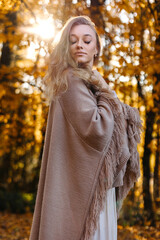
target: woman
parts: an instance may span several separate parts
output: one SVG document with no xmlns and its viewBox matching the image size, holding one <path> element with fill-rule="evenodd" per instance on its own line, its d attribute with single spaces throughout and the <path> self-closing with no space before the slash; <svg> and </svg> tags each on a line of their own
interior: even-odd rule
<svg viewBox="0 0 160 240">
<path fill-rule="evenodd" d="M 62 30 L 60 39 L 54 48 L 51 58 L 49 69 L 44 81 L 47 95 L 50 100 L 50 105 L 40 175 L 35 208 L 30 238 L 30 240 L 117 240 L 117 226 L 116 203 L 118 214 L 123 200 L 134 183 L 140 175 L 139 162 L 139 156 L 137 150 L 137 143 L 140 139 L 140 134 L 141 122 L 138 111 L 134 108 L 120 102 L 116 95 L 109 87 L 105 81 L 97 71 L 93 70 L 93 66 L 98 62 L 100 51 L 100 42 L 93 22 L 88 17 L 82 16 L 70 18 Z"/>
</svg>

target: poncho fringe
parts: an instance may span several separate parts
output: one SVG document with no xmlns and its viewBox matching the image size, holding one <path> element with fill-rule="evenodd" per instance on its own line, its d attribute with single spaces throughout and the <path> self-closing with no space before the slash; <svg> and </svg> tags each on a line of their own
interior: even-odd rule
<svg viewBox="0 0 160 240">
<path fill-rule="evenodd" d="M 116 188 L 116 199 L 119 204 L 117 208 L 117 215 L 118 215 L 122 205 L 123 200 L 126 196 L 131 188 L 133 187 L 134 183 L 140 175 L 139 159 L 139 155 L 137 151 L 137 145 L 140 141 L 140 136 L 142 125 L 138 110 L 135 108 L 121 102 L 120 102 L 118 98 L 112 99 L 108 99 L 105 97 L 105 93 L 100 92 L 100 96 L 104 94 L 105 100 L 108 103 L 112 110 L 114 118 L 114 129 L 112 137 L 107 153 L 104 158 L 101 170 L 100 171 L 98 179 L 88 213 L 80 240 L 91 240 L 97 228 L 100 213 L 103 209 L 105 204 L 106 193 L 109 188 L 112 188 L 114 181 L 114 173 L 116 173 L 119 164 L 122 150 L 122 144 L 123 144 L 121 140 L 123 135 L 127 132 L 128 140 L 128 147 L 130 152 L 130 156 L 128 159 L 124 159 L 124 165 L 125 165 L 123 181 L 124 184 L 121 186 Z M 127 126 L 124 125 L 125 120 Z"/>
</svg>

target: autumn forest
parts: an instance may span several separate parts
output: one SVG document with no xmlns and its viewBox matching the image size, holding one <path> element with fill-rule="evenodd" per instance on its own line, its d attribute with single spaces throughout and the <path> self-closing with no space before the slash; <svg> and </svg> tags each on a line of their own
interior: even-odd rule
<svg viewBox="0 0 160 240">
<path fill-rule="evenodd" d="M 160 234 L 158 230 L 160 223 L 160 113 L 160 0 L 86 0 L 82 1 L 76 0 L 0 0 L 0 220 L 0 239 L 13 240 L 28 239 L 34 206 L 41 163 L 48 111 L 48 107 L 43 92 L 42 80 L 48 68 L 49 57 L 53 47 L 52 42 L 59 36 L 58 34 L 67 19 L 72 16 L 85 15 L 89 16 L 95 24 L 101 38 L 102 50 L 99 63 L 97 68 L 111 88 L 115 90 L 120 100 L 138 109 L 143 123 L 143 130 L 138 148 L 141 166 L 141 176 L 130 192 L 124 203 L 118 224 L 119 234 L 119 239 L 160 239 Z M 21 222 L 17 220 L 17 216 L 21 216 Z"/>
</svg>

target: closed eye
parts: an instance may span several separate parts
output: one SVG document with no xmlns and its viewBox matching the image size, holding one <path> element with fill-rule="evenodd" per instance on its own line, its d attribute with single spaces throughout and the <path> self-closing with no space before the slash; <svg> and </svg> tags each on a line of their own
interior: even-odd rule
<svg viewBox="0 0 160 240">
<path fill-rule="evenodd" d="M 72 42 L 74 41 L 70 41 L 71 45 L 72 45 L 76 43 L 76 41 Z"/>
<path fill-rule="evenodd" d="M 71 45 L 75 44 L 77 41 L 70 41 Z M 91 41 L 84 41 L 84 43 L 89 44 L 90 44 Z"/>
<path fill-rule="evenodd" d="M 88 44 L 92 41 L 83 41 L 87 44 Z"/>
</svg>

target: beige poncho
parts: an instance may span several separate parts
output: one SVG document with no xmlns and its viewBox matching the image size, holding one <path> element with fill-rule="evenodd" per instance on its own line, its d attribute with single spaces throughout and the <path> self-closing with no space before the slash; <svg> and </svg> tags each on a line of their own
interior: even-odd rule
<svg viewBox="0 0 160 240">
<path fill-rule="evenodd" d="M 100 212 L 103 208 L 105 203 L 105 195 L 108 188 L 116 187 L 117 202 L 121 202 L 140 175 L 139 156 L 137 150 L 137 143 L 140 139 L 141 121 L 137 109 L 131 107 L 119 101 L 117 97 L 110 99 L 107 97 L 105 92 L 98 92 L 95 94 L 87 87 L 83 80 L 75 76 L 70 68 L 68 75 L 68 90 L 59 97 L 56 101 L 52 101 L 50 105 L 41 168 L 37 196 L 31 231 L 30 240 L 90 240 L 96 229 Z"/>
</svg>

